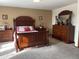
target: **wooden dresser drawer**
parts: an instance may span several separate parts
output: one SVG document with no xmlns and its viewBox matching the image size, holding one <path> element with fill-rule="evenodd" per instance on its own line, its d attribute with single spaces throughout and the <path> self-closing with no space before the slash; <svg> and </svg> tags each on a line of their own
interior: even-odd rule
<svg viewBox="0 0 79 59">
<path fill-rule="evenodd" d="M 0 31 L 0 42 L 12 41 L 13 39 L 13 30 L 7 30 L 3 31 Z"/>
<path fill-rule="evenodd" d="M 53 25 L 53 32 L 52 30 L 53 34 L 53 37 L 58 38 L 58 39 L 63 41 L 67 43 L 73 43 L 74 39 L 74 26 L 61 25 Z"/>
</svg>

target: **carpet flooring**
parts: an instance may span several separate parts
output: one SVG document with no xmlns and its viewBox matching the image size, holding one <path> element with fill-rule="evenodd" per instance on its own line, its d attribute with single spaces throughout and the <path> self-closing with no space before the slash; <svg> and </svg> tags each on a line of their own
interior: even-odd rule
<svg viewBox="0 0 79 59">
<path fill-rule="evenodd" d="M 46 46 L 38 48 L 34 47 L 28 48 L 23 50 L 23 51 L 17 53 L 16 54 L 15 49 L 13 45 L 13 42 L 10 42 L 2 44 L 0 43 L 0 55 L 0 59 L 79 59 L 79 48 L 74 47 L 74 44 L 67 44 L 63 42 L 57 40 L 53 38 L 50 38 L 50 46 Z M 7 49 L 3 51 L 2 49 L 1 51 L 2 48 L 9 47 L 7 46 L 11 46 L 12 47 L 8 49 L 8 48 Z M 3 45 L 8 44 L 5 46 Z"/>
</svg>

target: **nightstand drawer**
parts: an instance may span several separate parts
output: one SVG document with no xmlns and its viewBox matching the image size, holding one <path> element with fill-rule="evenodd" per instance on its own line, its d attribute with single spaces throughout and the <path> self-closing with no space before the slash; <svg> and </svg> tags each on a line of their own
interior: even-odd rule
<svg viewBox="0 0 79 59">
<path fill-rule="evenodd" d="M 7 30 L 3 31 L 0 31 L 0 42 L 4 41 L 2 42 L 11 41 L 13 40 L 13 30 Z"/>
</svg>

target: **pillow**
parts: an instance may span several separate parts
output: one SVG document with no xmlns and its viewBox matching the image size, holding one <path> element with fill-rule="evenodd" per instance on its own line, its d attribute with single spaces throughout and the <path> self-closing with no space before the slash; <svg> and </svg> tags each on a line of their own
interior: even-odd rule
<svg viewBox="0 0 79 59">
<path fill-rule="evenodd" d="M 34 30 L 33 26 L 29 26 L 30 30 L 33 31 Z"/>
<path fill-rule="evenodd" d="M 23 28 L 25 29 L 23 30 L 27 31 L 31 31 L 29 27 L 30 26 L 27 26 Z"/>
<path fill-rule="evenodd" d="M 19 32 L 25 31 L 24 26 L 18 26 L 17 29 L 18 33 Z"/>
<path fill-rule="evenodd" d="M 33 26 L 18 26 L 17 29 L 18 32 L 27 31 L 33 31 L 34 30 Z"/>
</svg>

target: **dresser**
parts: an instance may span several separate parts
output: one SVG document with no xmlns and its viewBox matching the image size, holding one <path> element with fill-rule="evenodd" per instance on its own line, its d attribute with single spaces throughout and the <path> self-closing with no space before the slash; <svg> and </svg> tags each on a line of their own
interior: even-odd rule
<svg viewBox="0 0 79 59">
<path fill-rule="evenodd" d="M 73 43 L 74 41 L 74 26 L 61 25 L 53 25 L 53 37 L 54 37 L 58 39 L 67 43 Z"/>
<path fill-rule="evenodd" d="M 79 39 L 78 41 L 78 49 L 79 47 Z"/>
<path fill-rule="evenodd" d="M 78 49 L 79 47 L 79 32 L 78 34 Z"/>
<path fill-rule="evenodd" d="M 6 30 L 0 31 L 0 42 L 2 42 L 13 41 L 13 30 L 11 29 Z"/>
</svg>

